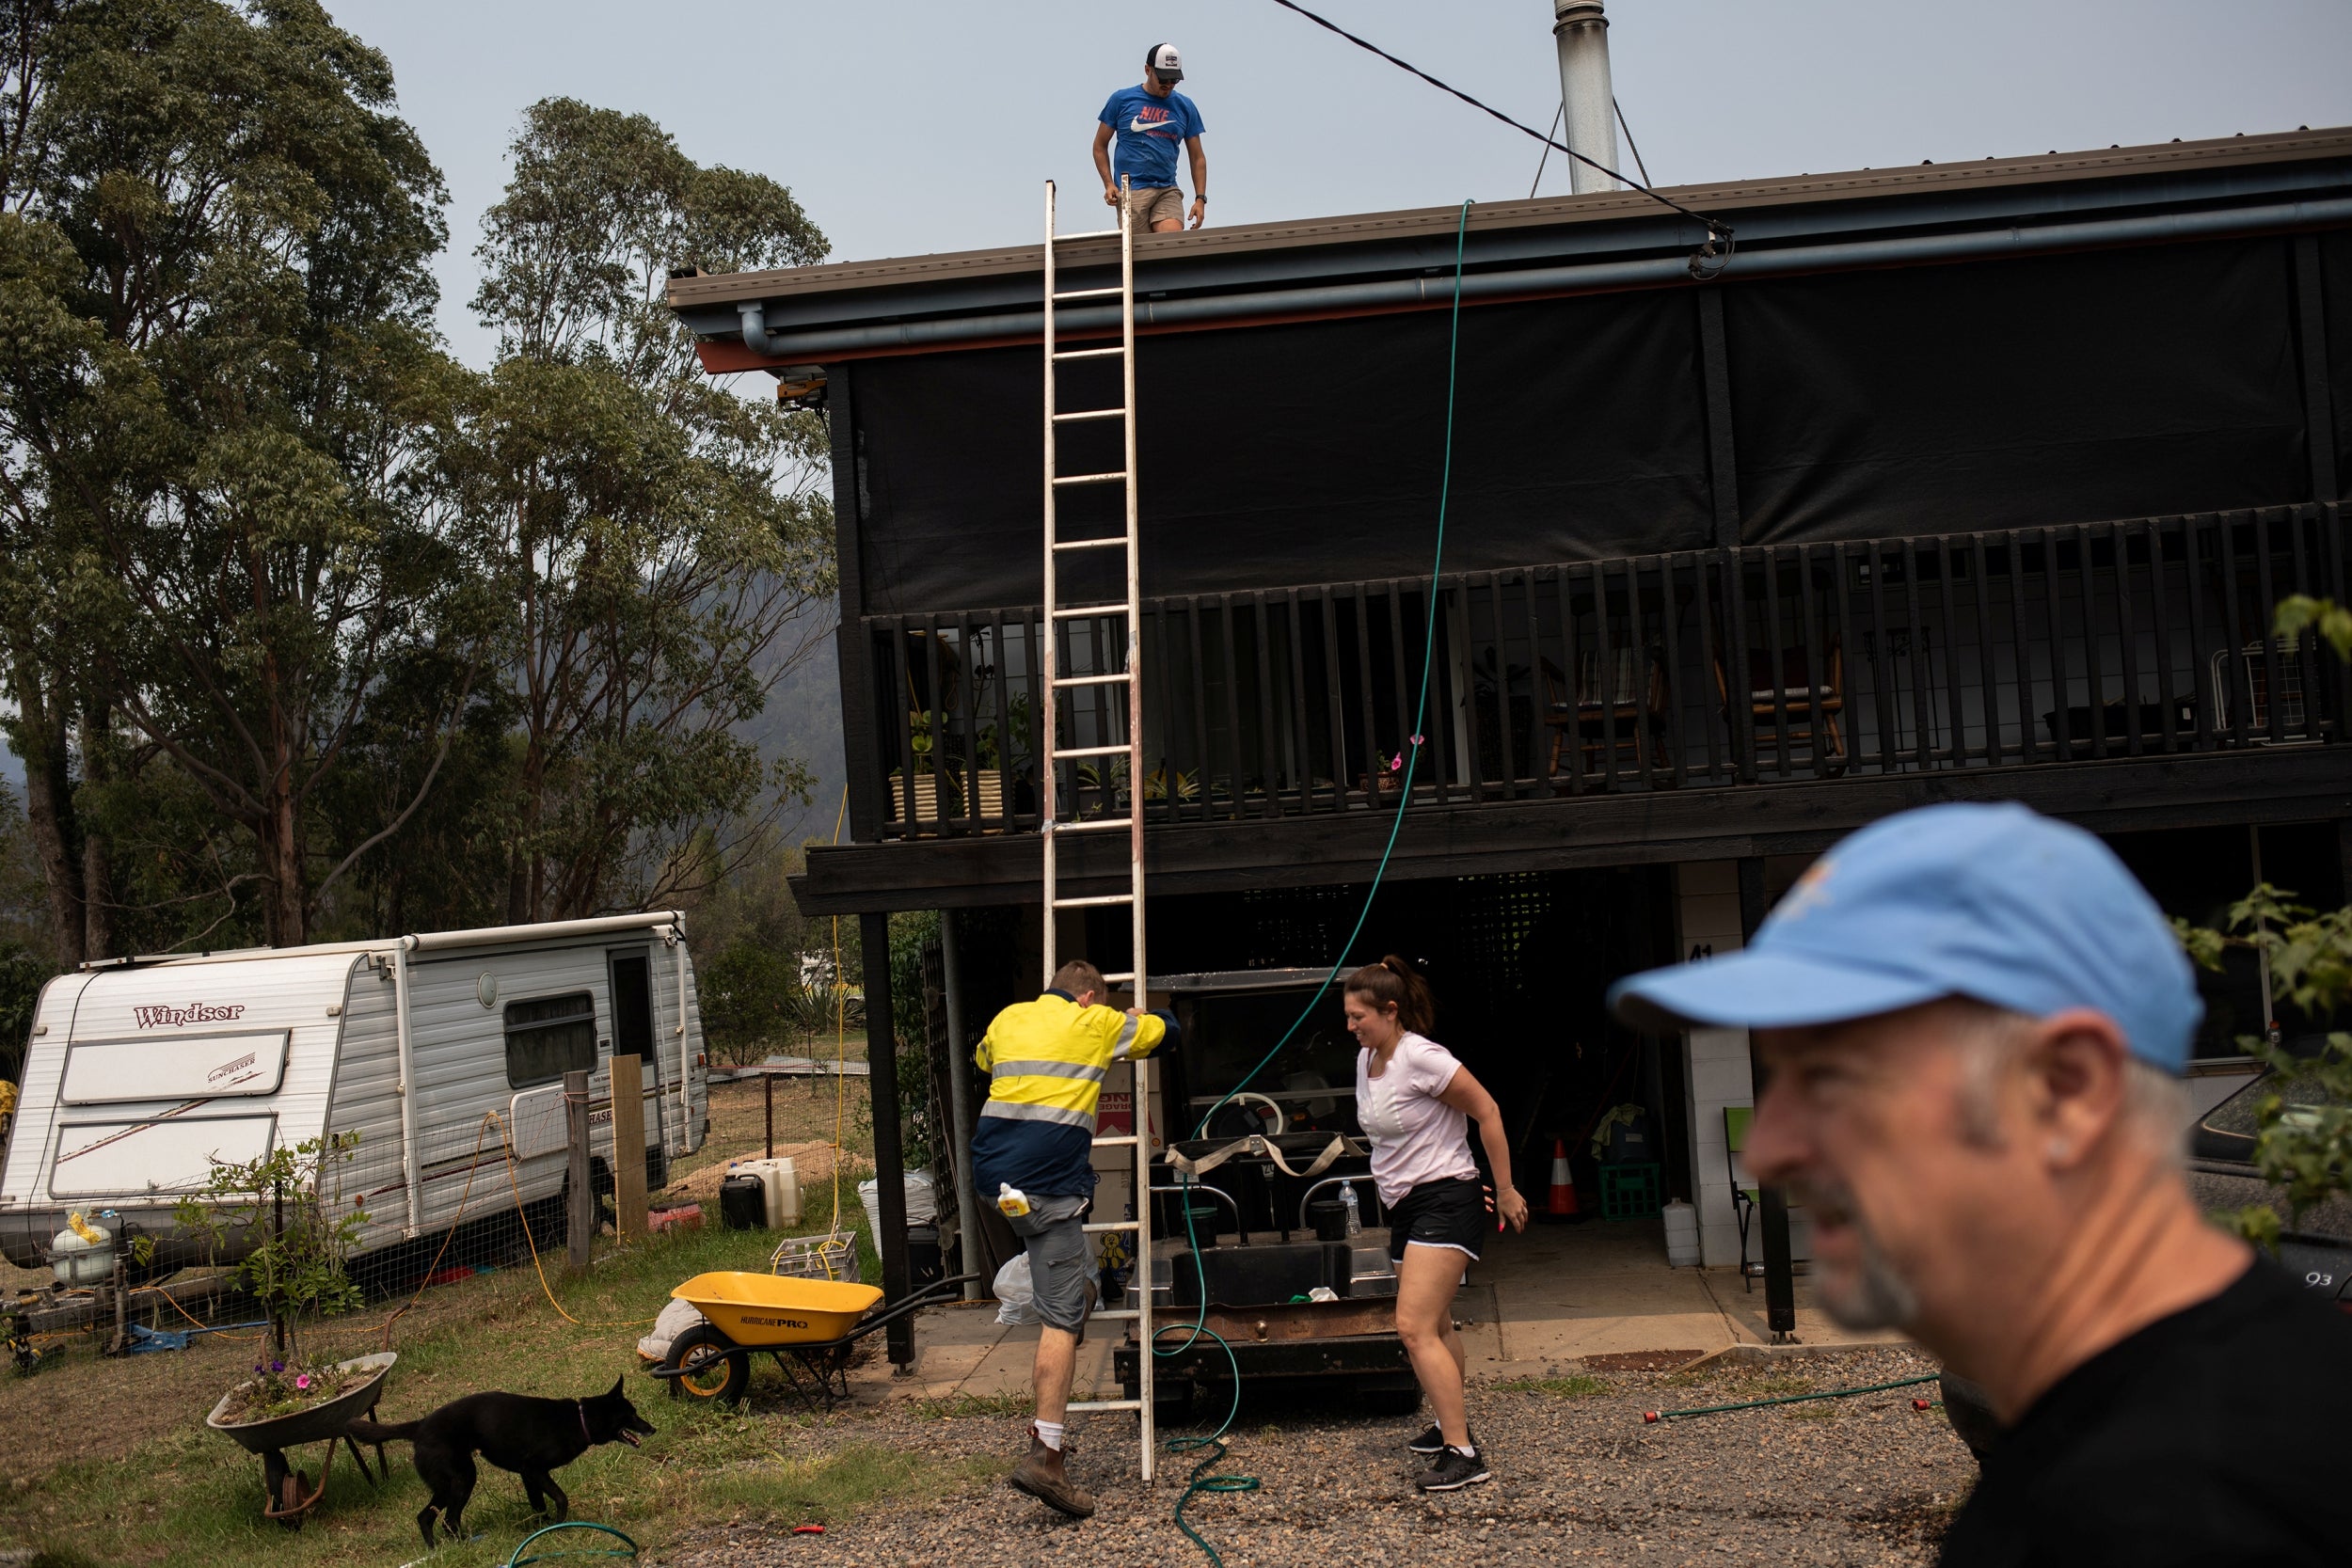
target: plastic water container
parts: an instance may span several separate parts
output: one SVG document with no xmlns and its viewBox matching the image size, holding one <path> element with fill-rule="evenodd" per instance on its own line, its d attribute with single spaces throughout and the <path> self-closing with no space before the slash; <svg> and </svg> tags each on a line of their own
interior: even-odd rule
<svg viewBox="0 0 2352 1568">
<path fill-rule="evenodd" d="M 763 1182 L 767 1228 L 784 1229 L 799 1226 L 803 1216 L 803 1199 L 794 1164 L 788 1157 L 745 1159 L 731 1162 L 727 1169 L 730 1176 L 755 1176 Z"/>
<path fill-rule="evenodd" d="M 1359 1200 L 1353 1181 L 1343 1184 L 1340 1191 L 1340 1200 L 1345 1214 L 1345 1235 L 1351 1238 L 1360 1234 L 1362 1229 Z"/>
<path fill-rule="evenodd" d="M 1665 1204 L 1662 1211 L 1668 1262 L 1675 1267 L 1697 1267 L 1702 1259 L 1697 1218 L 1693 1207 L 1686 1201 L 1677 1200 Z"/>
</svg>

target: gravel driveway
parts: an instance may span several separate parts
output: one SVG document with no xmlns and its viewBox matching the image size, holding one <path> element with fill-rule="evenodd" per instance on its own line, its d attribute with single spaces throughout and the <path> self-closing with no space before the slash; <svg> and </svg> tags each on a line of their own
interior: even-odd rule
<svg viewBox="0 0 2352 1568">
<path fill-rule="evenodd" d="M 1974 1479 L 1975 1465 L 1938 1410 L 1914 1411 L 1912 1396 L 1934 1397 L 1934 1386 L 1645 1425 L 1640 1413 L 1890 1381 L 1934 1371 L 1933 1362 L 1903 1350 L 1877 1350 L 1704 1374 L 1628 1374 L 1542 1385 L 1473 1386 L 1470 1413 L 1497 1469 L 1494 1482 L 1434 1500 L 1412 1489 L 1417 1464 L 1401 1447 L 1417 1421 L 1246 1408 L 1219 1473 L 1256 1474 L 1264 1485 L 1256 1495 L 1196 1497 L 1187 1513 L 1234 1568 L 1355 1568 L 1358 1564 L 1552 1563 L 1587 1558 L 1617 1563 L 1931 1563 L 1944 1525 Z M 1168 1463 L 1152 1490 L 1136 1483 L 1124 1418 L 1097 1416 L 1076 1428 L 1075 1475 L 1097 1491 L 1101 1511 L 1091 1521 L 1065 1522 L 1031 1500 L 993 1483 L 923 1506 L 879 1504 L 817 1536 L 789 1536 L 750 1520 L 693 1534 L 662 1557 L 679 1568 L 757 1568 L 785 1563 L 913 1568 L 1001 1564 L 1207 1563 L 1169 1519 L 1189 1465 Z M 928 1418 L 903 1405 L 846 1416 L 787 1436 L 785 1451 L 803 1458 L 848 1436 L 946 1457 L 997 1454 L 1008 1467 L 1021 1448 L 1018 1418 Z"/>
</svg>

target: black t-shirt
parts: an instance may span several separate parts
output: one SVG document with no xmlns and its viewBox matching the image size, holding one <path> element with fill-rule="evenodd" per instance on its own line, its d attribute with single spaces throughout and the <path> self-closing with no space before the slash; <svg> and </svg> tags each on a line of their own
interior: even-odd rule
<svg viewBox="0 0 2352 1568">
<path fill-rule="evenodd" d="M 1947 1534 L 1943 1568 L 2124 1563 L 2132 1566 L 2352 1563 L 2352 1320 L 2265 1262 L 2257 1262 L 2219 1294 L 2138 1331 L 2079 1367 L 2048 1390 L 1986 1459 L 1979 1483 Z"/>
</svg>

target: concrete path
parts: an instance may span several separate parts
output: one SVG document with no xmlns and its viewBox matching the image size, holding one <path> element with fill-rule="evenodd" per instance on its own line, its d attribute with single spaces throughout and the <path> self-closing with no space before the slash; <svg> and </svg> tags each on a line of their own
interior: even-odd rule
<svg viewBox="0 0 2352 1568">
<path fill-rule="evenodd" d="M 1498 1237 L 1455 1300 L 1473 1380 L 1572 1373 L 1589 1357 L 1675 1351 L 1695 1356 L 1738 1345 L 1769 1343 L 1762 1281 L 1746 1291 L 1737 1269 L 1670 1269 L 1659 1221 L 1531 1227 L 1523 1235 Z M 992 1302 L 927 1311 L 916 1322 L 917 1358 L 909 1375 L 893 1377 L 880 1357 L 862 1370 L 867 1397 L 944 1399 L 1017 1396 L 1026 1392 L 1037 1328 L 1000 1326 Z M 1838 1328 L 1814 1305 L 1809 1279 L 1796 1279 L 1797 1339 L 1809 1347 L 1899 1340 L 1888 1334 L 1855 1336 Z M 1123 1324 L 1105 1324 L 1080 1348 L 1076 1390 L 1081 1398 L 1116 1397 L 1110 1371 L 1110 1348 Z"/>
</svg>

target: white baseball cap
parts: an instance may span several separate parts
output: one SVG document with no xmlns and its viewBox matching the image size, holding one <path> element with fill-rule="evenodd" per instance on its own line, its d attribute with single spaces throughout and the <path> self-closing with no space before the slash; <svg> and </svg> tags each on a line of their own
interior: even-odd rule
<svg viewBox="0 0 2352 1568">
<path fill-rule="evenodd" d="M 1172 83 L 1183 80 L 1184 75 L 1179 49 L 1171 42 L 1162 42 L 1152 46 L 1147 55 L 1147 68 L 1164 81 Z"/>
</svg>

